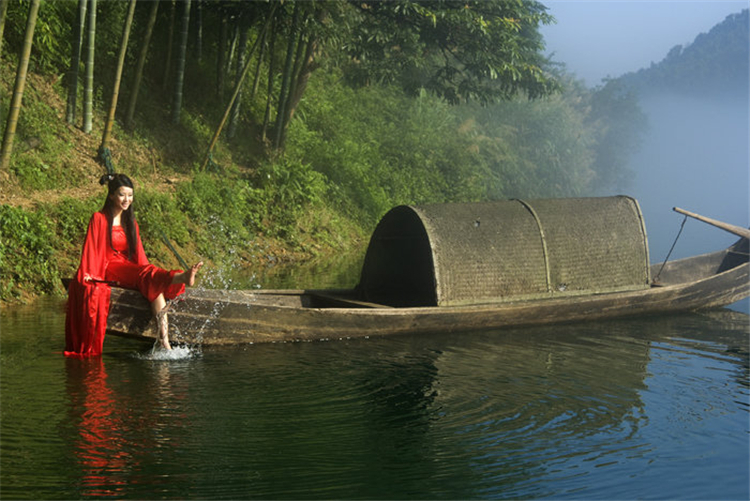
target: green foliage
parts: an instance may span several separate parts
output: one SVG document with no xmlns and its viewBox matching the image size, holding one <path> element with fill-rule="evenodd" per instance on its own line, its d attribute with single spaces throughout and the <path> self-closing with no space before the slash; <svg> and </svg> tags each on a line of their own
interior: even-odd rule
<svg viewBox="0 0 750 501">
<path fill-rule="evenodd" d="M 473 1 L 457 2 L 400 0 L 393 2 L 305 2 L 301 41 L 315 39 L 317 50 L 307 88 L 290 124 L 285 152 L 267 150 L 259 138 L 266 103 L 268 58 L 260 64 L 261 83 L 253 101 L 247 91 L 237 135 L 230 143 L 223 134 L 213 151 L 214 163 L 206 173 L 196 171 L 226 105 L 216 93 L 216 42 L 205 43 L 202 62 L 188 61 L 184 108 L 179 124 L 166 126 L 170 100 L 163 89 L 168 8 L 160 9 L 134 132 L 115 128 L 117 164 L 133 177 L 156 183 L 137 190 L 135 206 L 147 254 L 156 262 L 173 263 L 171 253 L 162 241 L 162 234 L 178 247 L 224 266 L 266 238 L 293 249 L 340 248 L 358 237 L 394 205 L 523 197 L 585 195 L 620 185 L 641 124 L 637 103 L 611 86 L 590 91 L 567 81 L 564 93 L 545 96 L 558 86 L 542 72 L 537 27 L 551 20 L 536 2 Z M 56 190 L 77 186 L 98 167 L 71 163 L 74 135 L 38 85 L 27 86 L 9 178 L 21 191 Z M 46 251 L 55 259 L 30 263 L 29 274 L 3 282 L 2 299 L 25 290 L 43 290 L 39 277 L 74 267 L 91 213 L 101 208 L 101 195 L 83 200 L 67 198 L 41 205 L 35 213 L 3 208 L 4 219 L 27 218 L 26 230 L 13 234 L 16 241 L 48 220 Z M 35 58 L 41 62 L 31 68 L 48 72 L 37 82 L 46 83 L 67 70 L 70 29 L 75 19 L 75 0 L 44 3 L 47 13 L 58 12 L 60 20 L 47 20 L 39 33 L 59 33 L 59 39 L 41 37 Z M 110 95 L 113 62 L 121 31 L 126 2 L 99 2 L 97 29 L 97 107 Z M 280 10 L 275 52 L 277 72 L 287 47 L 290 15 L 296 3 L 285 3 Z M 264 3 L 232 2 L 220 4 L 252 14 L 254 36 L 270 7 Z M 204 33 L 217 32 L 220 10 L 204 8 Z M 3 66 L 2 97 L 8 98 L 12 74 Z M 13 2 L 16 18 L 23 26 L 27 2 Z M 277 106 L 281 79 L 277 77 L 270 106 Z M 12 248 L 4 241 L 3 274 Z M 227 87 L 233 85 L 232 73 L 225 78 Z M 565 82 L 565 75 L 555 75 L 555 81 Z M 523 95 L 541 97 L 530 102 Z M 492 104 L 499 97 L 511 101 Z M 167 175 L 172 186 L 162 184 Z"/>
<path fill-rule="evenodd" d="M 59 274 L 52 260 L 54 253 L 54 234 L 49 226 L 49 220 L 44 213 L 38 213 L 6 205 L 0 205 L 0 298 L 20 298 L 24 294 L 52 293 L 59 285 Z"/>
<path fill-rule="evenodd" d="M 460 131 L 461 123 L 454 110 L 443 100 L 423 92 L 418 99 L 411 99 L 395 88 L 376 86 L 355 90 L 335 84 L 335 74 L 329 74 L 309 85 L 314 86 L 302 110 L 305 119 L 293 122 L 286 153 L 287 157 L 297 159 L 302 164 L 310 164 L 324 174 L 329 183 L 329 196 L 342 210 L 352 214 L 365 225 L 372 225 L 385 211 L 398 204 L 483 199 L 487 194 L 482 177 L 487 171 L 477 160 L 471 149 L 471 139 Z"/>
<path fill-rule="evenodd" d="M 397 84 L 411 95 L 416 95 L 422 87 L 452 103 L 474 100 L 487 103 L 509 98 L 521 93 L 534 97 L 541 97 L 556 90 L 558 84 L 543 71 L 542 39 L 538 32 L 539 26 L 554 21 L 542 4 L 535 1 L 472 0 L 459 2 L 398 0 L 390 2 L 350 2 L 360 10 L 358 18 L 350 13 L 347 18 L 344 48 L 352 64 L 346 64 L 347 74 L 351 81 L 367 84 L 377 82 Z"/>
<path fill-rule="evenodd" d="M 165 235 L 171 242 L 176 242 L 179 246 L 187 243 L 189 238 L 187 217 L 178 205 L 178 200 L 170 193 L 164 193 L 153 190 L 141 188 L 136 191 L 134 197 L 134 208 L 140 229 L 142 242 L 147 255 L 150 259 L 165 262 L 171 261 L 169 250 L 162 242 Z"/>
<path fill-rule="evenodd" d="M 83 244 L 88 224 L 93 213 L 101 209 L 103 201 L 101 196 L 96 196 L 85 199 L 79 199 L 65 196 L 56 203 L 42 204 L 41 211 L 48 214 L 50 220 L 55 222 L 54 226 L 56 237 L 59 242 L 67 242 L 78 248 Z"/>
<path fill-rule="evenodd" d="M 627 165 L 630 154 L 637 150 L 647 129 L 647 118 L 639 106 L 637 96 L 618 80 L 612 80 L 589 96 L 591 110 L 587 118 L 588 125 L 595 135 L 593 148 L 596 177 L 594 181 L 594 190 L 601 191 L 610 188 L 621 190 L 628 186 L 633 176 Z"/>
<path fill-rule="evenodd" d="M 34 35 L 32 50 L 32 64 L 29 71 L 40 70 L 44 72 L 58 72 L 65 69 L 69 62 L 70 51 L 69 36 L 69 27 L 75 18 L 75 7 L 78 1 L 72 0 L 42 1 L 38 14 Z M 3 52 L 18 54 L 22 47 L 29 9 L 29 1 L 10 1 L 9 3 L 5 25 Z"/>
<path fill-rule="evenodd" d="M 316 171 L 308 164 L 295 161 L 288 157 L 284 157 L 274 162 L 264 162 L 258 172 L 258 184 L 263 188 L 267 215 L 279 227 L 291 224 L 300 213 L 309 206 L 320 203 L 326 191 L 325 177 L 320 173 Z"/>
<path fill-rule="evenodd" d="M 217 261 L 228 259 L 235 250 L 247 247 L 260 225 L 260 210 L 264 205 L 257 192 L 247 182 L 231 177 L 207 173 L 196 172 L 191 181 L 180 185 L 176 194 L 176 202 L 188 223 L 206 229 L 192 235 L 201 255 Z"/>
<path fill-rule="evenodd" d="M 74 186 L 81 180 L 73 169 L 68 169 L 65 160 L 72 148 L 72 139 L 68 139 L 71 135 L 57 113 L 41 96 L 33 87 L 27 85 L 24 103 L 18 122 L 18 133 L 15 138 L 10 168 L 24 189 L 34 190 L 64 188 Z M 66 138 L 62 142 L 59 138 Z"/>
<path fill-rule="evenodd" d="M 742 11 L 728 16 L 707 33 L 699 34 L 692 43 L 684 47 L 680 45 L 673 47 L 662 61 L 633 73 L 629 73 L 618 78 L 621 84 L 638 92 L 642 95 L 664 93 L 677 93 L 705 98 L 711 96 L 722 99 L 732 96 L 746 99 L 748 95 L 750 56 L 750 10 L 744 8 Z"/>
<path fill-rule="evenodd" d="M 569 94 L 562 94 L 529 102 L 517 100 L 498 104 L 483 110 L 476 110 L 482 136 L 477 138 L 480 154 L 490 166 L 498 183 L 491 198 L 580 196 L 591 194 L 593 174 L 592 136 L 584 126 L 585 114 L 574 105 L 575 97 Z"/>
<path fill-rule="evenodd" d="M 342 210 L 354 214 L 366 227 L 374 224 L 380 216 L 394 205 L 496 199 L 512 197 L 577 196 L 591 194 L 595 188 L 608 188 L 615 180 L 595 172 L 598 148 L 605 148 L 598 141 L 613 139 L 600 133 L 606 116 L 591 117 L 591 106 L 582 104 L 581 90 L 572 86 L 564 93 L 532 101 L 520 98 L 486 107 L 473 105 L 451 106 L 445 101 L 423 90 L 417 98 L 409 98 L 395 88 L 373 86 L 356 90 L 338 85 L 333 72 L 310 83 L 313 90 L 301 109 L 302 119 L 293 123 L 286 155 L 311 165 L 324 174 L 329 183 L 329 196 Z M 637 129 L 637 106 L 632 102 L 622 102 L 618 113 L 622 120 L 619 131 L 623 133 Z M 617 172 L 624 167 L 629 150 L 618 149 L 613 151 L 619 161 L 606 172 Z M 601 112 L 605 103 L 614 104 L 615 95 L 599 95 Z"/>
</svg>

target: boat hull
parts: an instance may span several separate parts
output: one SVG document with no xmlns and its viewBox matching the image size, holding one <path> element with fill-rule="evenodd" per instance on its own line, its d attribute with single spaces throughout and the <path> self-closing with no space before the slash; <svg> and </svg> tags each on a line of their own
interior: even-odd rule
<svg viewBox="0 0 750 501">
<path fill-rule="evenodd" d="M 695 310 L 719 307 L 737 302 L 750 295 L 750 271 L 746 255 L 729 250 L 668 263 L 663 270 L 663 285 L 641 290 L 578 296 L 574 295 L 462 306 L 390 308 L 356 301 L 352 291 L 272 290 L 243 291 L 239 290 L 191 290 L 181 299 L 171 305 L 169 316 L 172 342 L 192 344 L 217 345 L 324 340 L 413 333 L 439 333 L 495 329 L 519 326 L 564 323 Z M 157 335 L 148 304 L 137 292 L 113 288 L 108 327 L 109 334 L 153 341 Z M 730 267 L 725 263 L 733 259 L 740 261 Z M 661 270 L 661 266 L 653 266 L 654 275 Z"/>
</svg>

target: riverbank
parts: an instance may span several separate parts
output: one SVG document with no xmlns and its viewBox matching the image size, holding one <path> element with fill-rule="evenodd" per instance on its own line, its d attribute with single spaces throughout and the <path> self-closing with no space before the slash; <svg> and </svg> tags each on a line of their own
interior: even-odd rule
<svg viewBox="0 0 750 501">
<path fill-rule="evenodd" d="M 266 274 L 268 269 L 314 261 L 362 246 L 365 233 L 362 225 L 328 203 L 308 186 L 300 185 L 292 191 L 273 175 L 281 173 L 263 166 L 261 150 L 257 159 L 237 165 L 223 142 L 216 146 L 221 163 L 205 173 L 194 164 L 200 148 L 206 147 L 183 128 L 165 127 L 123 132 L 117 124 L 110 147 L 114 169 L 130 176 L 136 185 L 136 211 L 146 251 L 152 262 L 167 268 L 180 268 L 178 255 L 188 262 L 202 258 L 218 275 L 239 267 L 251 274 Z M 97 154 L 104 118 L 99 111 L 95 121 L 99 128 L 86 135 L 78 126 L 66 124 L 60 77 L 30 74 L 10 171 L 0 171 L 0 262 L 1 274 L 0 301 L 4 304 L 28 301 L 42 294 L 64 294 L 59 278 L 73 275 L 77 267 L 86 226 L 92 213 L 101 208 L 107 191 L 97 182 L 105 169 Z M 12 90 L 11 72 L 4 72 L 0 80 L 3 98 Z"/>
</svg>

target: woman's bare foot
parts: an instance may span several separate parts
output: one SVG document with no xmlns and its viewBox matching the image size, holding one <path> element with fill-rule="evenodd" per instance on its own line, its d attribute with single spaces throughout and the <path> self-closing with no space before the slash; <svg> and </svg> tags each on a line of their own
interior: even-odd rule
<svg viewBox="0 0 750 501">
<path fill-rule="evenodd" d="M 172 351 L 170 350 L 172 349 L 168 339 L 166 338 L 161 338 L 160 341 L 163 348 L 168 351 Z"/>
<path fill-rule="evenodd" d="M 203 262 L 201 261 L 192 266 L 189 270 L 176 274 L 173 279 L 171 283 L 178 284 L 184 284 L 187 286 L 192 287 L 195 282 L 195 278 L 199 269 L 203 266 Z"/>
<path fill-rule="evenodd" d="M 194 285 L 195 281 L 195 277 L 200 268 L 203 266 L 203 262 L 201 261 L 192 266 L 188 273 L 187 282 L 186 280 L 186 285 L 191 287 Z"/>
</svg>

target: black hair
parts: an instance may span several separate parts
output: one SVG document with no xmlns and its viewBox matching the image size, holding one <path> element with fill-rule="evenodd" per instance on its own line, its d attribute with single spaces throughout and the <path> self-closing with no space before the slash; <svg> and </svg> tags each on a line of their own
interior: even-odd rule
<svg viewBox="0 0 750 501">
<path fill-rule="evenodd" d="M 108 238 L 110 246 L 112 246 L 112 236 L 113 216 L 111 195 L 116 192 L 119 188 L 124 186 L 134 190 L 133 184 L 129 177 L 124 174 L 106 174 L 101 177 L 99 181 L 101 185 L 107 184 L 108 188 L 107 196 L 102 211 L 108 219 Z M 136 244 L 137 242 L 134 211 L 133 210 L 133 203 L 121 214 L 121 224 L 126 234 L 128 245 L 128 259 L 132 260 L 136 253 Z"/>
</svg>

